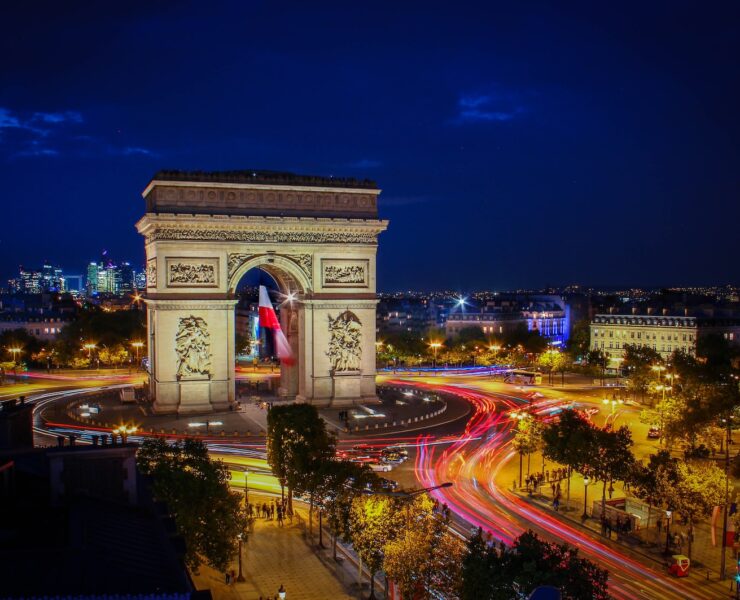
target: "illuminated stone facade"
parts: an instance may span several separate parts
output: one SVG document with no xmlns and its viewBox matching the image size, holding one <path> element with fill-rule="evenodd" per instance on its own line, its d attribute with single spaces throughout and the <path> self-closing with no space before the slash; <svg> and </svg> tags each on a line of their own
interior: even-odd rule
<svg viewBox="0 0 740 600">
<path fill-rule="evenodd" d="M 149 280 L 147 291 L 150 373 L 150 389 L 157 413 L 185 413 L 227 409 L 235 400 L 234 358 L 235 292 L 239 280 L 248 270 L 259 267 L 272 275 L 284 293 L 295 293 L 295 301 L 280 308 L 282 326 L 297 358 L 296 366 L 281 368 L 281 395 L 320 404 L 346 403 L 375 397 L 375 337 L 376 287 L 375 268 L 378 235 L 387 228 L 387 222 L 377 219 L 377 195 L 381 192 L 368 182 L 361 182 L 248 172 L 223 174 L 165 173 L 154 177 L 143 193 L 148 213 L 136 224 L 145 239 Z"/>
</svg>

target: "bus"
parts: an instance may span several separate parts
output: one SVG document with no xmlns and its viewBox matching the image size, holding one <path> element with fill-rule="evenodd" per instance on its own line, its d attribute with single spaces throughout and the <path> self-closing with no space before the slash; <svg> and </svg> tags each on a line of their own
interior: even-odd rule
<svg viewBox="0 0 740 600">
<path fill-rule="evenodd" d="M 514 370 L 507 372 L 504 376 L 504 382 L 507 383 L 529 385 L 541 385 L 542 381 L 542 377 L 541 373 L 521 370 Z"/>
</svg>

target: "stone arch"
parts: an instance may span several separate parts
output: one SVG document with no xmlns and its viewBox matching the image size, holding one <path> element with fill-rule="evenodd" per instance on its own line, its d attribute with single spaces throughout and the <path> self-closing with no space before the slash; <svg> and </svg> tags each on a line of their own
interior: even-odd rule
<svg viewBox="0 0 740 600">
<path fill-rule="evenodd" d="M 237 285 L 243 276 L 250 270 L 254 268 L 260 268 L 272 276 L 281 288 L 282 292 L 293 291 L 302 294 L 310 293 L 312 288 L 309 276 L 297 261 L 283 255 L 268 253 L 248 256 L 232 259 L 233 255 L 229 256 L 230 265 L 229 274 L 228 289 L 231 294 L 235 293 Z"/>
</svg>

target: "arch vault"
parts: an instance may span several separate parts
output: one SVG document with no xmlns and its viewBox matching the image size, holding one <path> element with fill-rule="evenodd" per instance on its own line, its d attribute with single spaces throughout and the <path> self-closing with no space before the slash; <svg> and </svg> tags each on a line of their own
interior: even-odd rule
<svg viewBox="0 0 740 600">
<path fill-rule="evenodd" d="M 378 236 L 389 222 L 377 219 L 377 197 L 380 192 L 373 182 L 250 171 L 220 173 L 158 172 L 145 189 L 146 213 L 135 227 L 145 237 L 147 280 L 147 314 L 151 396 L 157 413 L 188 413 L 227 409 L 235 400 L 234 315 L 237 283 L 248 270 L 259 267 L 269 273 L 285 293 L 294 293 L 295 300 L 281 309 L 282 326 L 297 357 L 297 365 L 281 368 L 281 395 L 316 404 L 348 403 L 375 397 L 375 369 L 376 257 Z"/>
</svg>

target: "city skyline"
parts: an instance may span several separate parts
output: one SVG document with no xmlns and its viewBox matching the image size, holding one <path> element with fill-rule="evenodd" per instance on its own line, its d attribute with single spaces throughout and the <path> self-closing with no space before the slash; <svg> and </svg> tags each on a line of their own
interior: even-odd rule
<svg viewBox="0 0 740 600">
<path fill-rule="evenodd" d="M 357 7 L 315 9 L 296 4 L 288 11 L 261 4 L 230 5 L 228 20 L 199 4 L 126 7 L 118 12 L 97 6 L 48 7 L 43 24 L 15 5 L 5 22 L 3 49 L 22 58 L 5 67 L 0 95 L 0 170 L 17 225 L 3 232 L 0 274 L 7 280 L 18 263 L 37 264 L 53 255 L 62 264 L 83 264 L 85 251 L 75 239 L 142 263 L 144 243 L 133 227 L 145 210 L 140 192 L 159 168 L 216 170 L 258 168 L 373 179 L 381 186 L 380 215 L 392 221 L 379 252 L 379 289 L 413 288 L 506 289 L 552 285 L 706 285 L 740 281 L 731 226 L 738 218 L 738 92 L 738 37 L 732 33 L 738 6 L 720 2 L 710 13 L 687 3 L 656 3 L 646 6 L 505 7 L 482 4 L 476 11 L 395 9 L 390 21 L 384 11 Z"/>
</svg>

